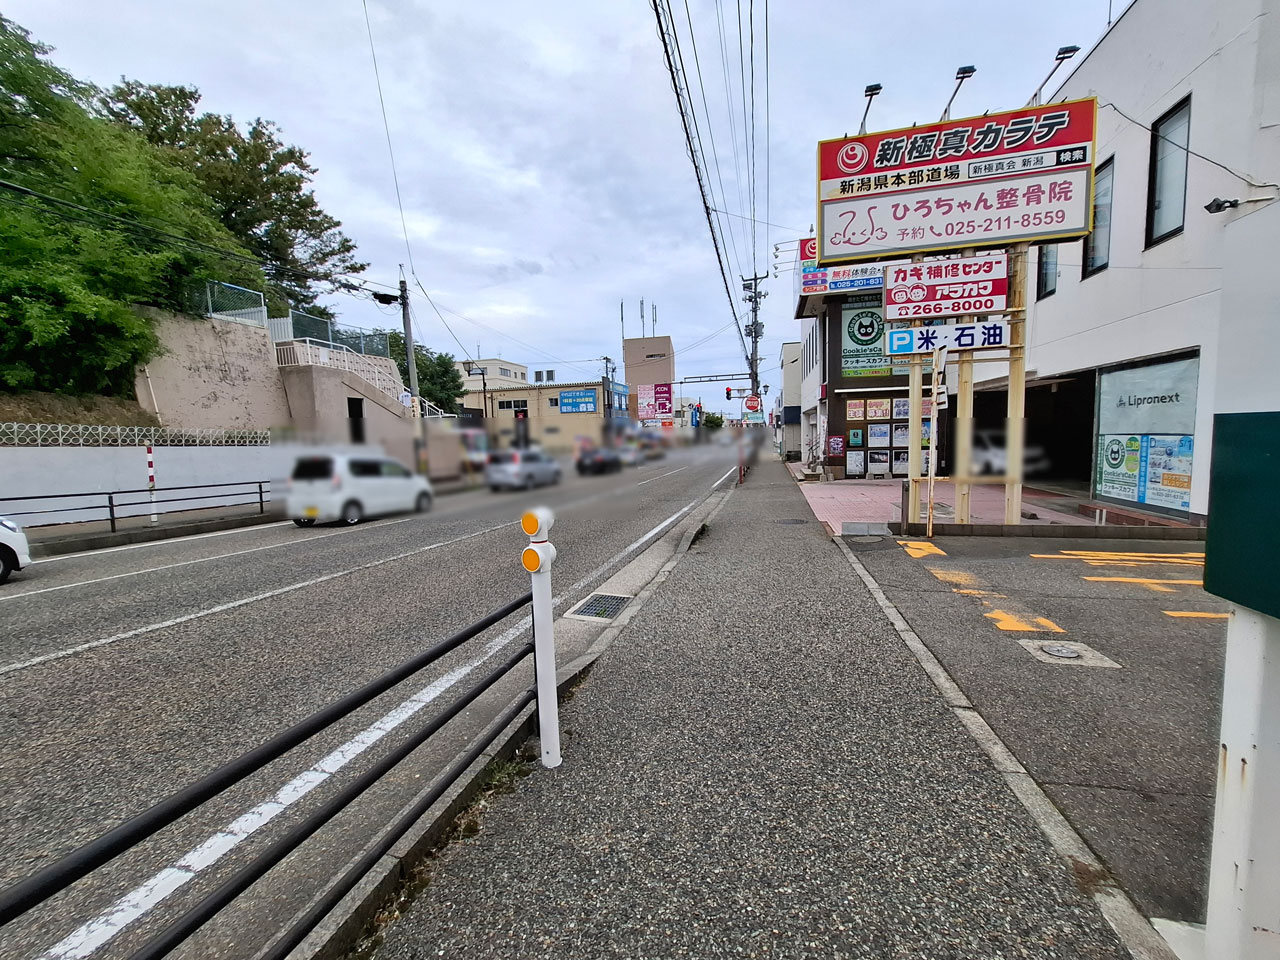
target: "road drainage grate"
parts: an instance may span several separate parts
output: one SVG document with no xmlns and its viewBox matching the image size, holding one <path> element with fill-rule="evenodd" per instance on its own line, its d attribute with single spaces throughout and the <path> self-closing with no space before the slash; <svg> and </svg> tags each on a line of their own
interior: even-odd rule
<svg viewBox="0 0 1280 960">
<path fill-rule="evenodd" d="M 595 621 L 602 620 L 613 620 L 633 597 L 629 596 L 596 593 L 589 596 L 564 616 L 587 620 Z"/>
<path fill-rule="evenodd" d="M 780 519 L 775 522 L 781 524 L 788 525 L 803 524 L 807 522 L 805 519 Z"/>
</svg>

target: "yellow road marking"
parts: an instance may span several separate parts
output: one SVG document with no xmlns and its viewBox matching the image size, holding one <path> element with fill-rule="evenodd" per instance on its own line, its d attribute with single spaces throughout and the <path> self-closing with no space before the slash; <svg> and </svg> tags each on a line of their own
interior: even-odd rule
<svg viewBox="0 0 1280 960">
<path fill-rule="evenodd" d="M 941 556 L 946 556 L 946 553 L 934 544 L 927 541 L 911 541 L 899 540 L 898 543 L 903 546 L 910 558 L 917 559 L 932 555 Z"/>
<path fill-rule="evenodd" d="M 990 619 L 1002 630 L 1024 632 L 1042 632 L 1065 633 L 1063 629 L 1052 621 L 1042 617 L 1033 617 L 1001 610 L 995 610 L 983 616 Z"/>
<path fill-rule="evenodd" d="M 943 582 L 962 585 L 968 587 L 976 586 L 978 582 L 976 577 L 972 574 L 964 571 L 939 568 L 927 567 L 930 573 Z"/>
<path fill-rule="evenodd" d="M 1086 576 L 1081 579 L 1096 582 L 1119 582 L 1143 584 L 1166 584 L 1203 586 L 1203 580 L 1197 579 L 1161 579 L 1126 577 L 1112 577 Z"/>
<path fill-rule="evenodd" d="M 1150 558 L 1144 558 L 1136 556 L 1126 559 L 1084 556 L 1071 556 L 1052 554 L 1032 554 L 1030 558 L 1043 559 L 1059 559 L 1079 561 L 1092 566 L 1136 566 L 1161 564 L 1199 566 L 1203 566 L 1205 561 L 1196 559 Z"/>
<path fill-rule="evenodd" d="M 1116 557 L 1163 558 L 1204 558 L 1206 554 L 1195 552 L 1169 553 L 1159 553 L 1136 551 L 1118 551 L 1064 550 L 1059 553 L 1071 556 Z"/>
<path fill-rule="evenodd" d="M 958 594 L 983 597 L 990 597 L 1007 599 L 1006 595 L 999 594 L 994 592 L 980 589 L 964 588 L 953 588 L 953 592 Z"/>
<path fill-rule="evenodd" d="M 1227 619 L 1231 615 L 1228 613 L 1193 611 L 1174 611 L 1166 610 L 1162 612 L 1167 616 L 1179 618 Z"/>
</svg>

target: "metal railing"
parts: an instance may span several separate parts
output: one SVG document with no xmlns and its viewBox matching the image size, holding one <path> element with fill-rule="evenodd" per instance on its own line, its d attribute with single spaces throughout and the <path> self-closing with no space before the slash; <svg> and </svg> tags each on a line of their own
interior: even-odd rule
<svg viewBox="0 0 1280 960">
<path fill-rule="evenodd" d="M 56 516 L 60 518 L 31 521 L 23 519 L 21 525 L 30 527 L 68 522 L 109 521 L 111 531 L 116 533 L 118 520 L 125 518 L 146 516 L 171 511 L 158 508 L 166 504 L 179 503 L 202 504 L 178 509 L 200 509 L 222 506 L 257 505 L 259 514 L 264 514 L 271 495 L 269 479 L 243 482 L 161 487 L 86 493 L 44 494 L 0 498 L 0 514 L 10 518 L 45 517 Z M 35 509 L 13 509 L 7 504 L 80 500 L 91 499 L 98 502 Z M 97 515 L 64 519 L 64 515 L 92 511 Z M 183 493 L 175 498 L 158 494 Z M 192 496 L 188 491 L 201 491 Z"/>
<path fill-rule="evenodd" d="M 265 446 L 271 443 L 269 430 L 159 427 L 0 422 L 0 447 L 21 446 Z"/>
<path fill-rule="evenodd" d="M 264 293 L 219 281 L 196 281 L 188 287 L 185 298 L 187 310 L 197 315 L 221 319 L 264 328 L 268 326 L 267 308 Z"/>
<path fill-rule="evenodd" d="M 398 374 L 392 375 L 388 369 L 343 345 L 311 338 L 302 338 L 287 342 L 280 342 L 275 345 L 278 366 L 302 365 L 309 364 L 330 367 L 354 373 L 364 379 L 376 388 L 399 402 L 404 386 Z"/>
<path fill-rule="evenodd" d="M 520 692 L 468 749 L 436 777 L 435 785 L 421 796 L 335 881 L 259 956 L 259 960 L 283 960 L 401 838 L 439 800 L 529 704 L 536 702 L 543 764 L 551 768 L 560 764 L 560 754 L 550 571 L 556 553 L 545 537 L 554 519 L 542 508 L 526 513 L 520 522 L 531 541 L 522 554 L 522 565 L 531 573 L 533 589 L 256 747 L 0 893 L 0 926 L 13 921 L 243 780 L 526 606 L 532 605 L 533 640 L 522 644 L 469 690 L 286 831 L 131 955 L 133 960 L 155 960 L 170 953 L 492 687 L 533 653 L 534 685 Z"/>
<path fill-rule="evenodd" d="M 390 357 L 389 334 L 384 331 L 369 331 L 291 309 L 288 317 L 273 317 L 268 320 L 268 327 L 272 341 L 277 342 L 308 338 L 338 346 L 345 346 L 357 353 L 386 357 Z"/>
</svg>

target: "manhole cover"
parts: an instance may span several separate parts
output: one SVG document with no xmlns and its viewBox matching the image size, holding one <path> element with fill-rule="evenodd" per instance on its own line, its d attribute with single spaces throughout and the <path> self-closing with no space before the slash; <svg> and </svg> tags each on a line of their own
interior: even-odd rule
<svg viewBox="0 0 1280 960">
<path fill-rule="evenodd" d="M 808 521 L 801 519 L 780 519 L 775 522 L 781 524 L 790 525 L 803 524 Z"/>
<path fill-rule="evenodd" d="M 1060 644 L 1049 643 L 1040 645 L 1041 651 L 1051 656 L 1063 659 L 1077 659 L 1081 657 L 1081 653 L 1077 650 L 1071 647 Z"/>
<path fill-rule="evenodd" d="M 609 620 L 615 618 L 632 598 L 628 596 L 595 593 L 589 596 L 565 616 L 591 620 Z"/>
<path fill-rule="evenodd" d="M 866 535 L 861 536 L 849 536 L 844 539 L 852 542 L 861 543 L 876 543 L 880 542 L 884 539 L 880 536 Z"/>
</svg>

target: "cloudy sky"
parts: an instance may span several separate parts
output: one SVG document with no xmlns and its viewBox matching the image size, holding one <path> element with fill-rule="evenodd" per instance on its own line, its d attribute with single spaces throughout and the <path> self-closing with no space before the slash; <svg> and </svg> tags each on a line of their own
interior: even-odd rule
<svg viewBox="0 0 1280 960">
<path fill-rule="evenodd" d="M 620 358 L 619 300 L 625 301 L 627 336 L 639 334 L 639 298 L 658 305 L 657 332 L 674 337 L 680 377 L 746 370 L 717 265 L 648 0 L 368 0 L 415 271 L 466 351 L 558 370 L 558 380 L 599 377 L 601 355 Z M 766 99 L 764 0 L 741 0 L 743 49 L 749 49 L 749 11 L 755 12 L 755 219 L 756 245 L 752 254 L 749 186 L 750 58 L 739 74 L 738 0 L 689 0 L 693 41 L 682 0 L 675 0 L 677 21 L 718 206 L 733 215 L 729 257 L 734 297 L 741 296 L 735 274 L 771 273 L 773 243 L 783 243 L 786 267 L 814 218 L 815 141 L 857 131 L 865 84 L 882 83 L 868 128 L 889 129 L 938 119 L 960 64 L 978 67 L 951 110 L 956 117 L 1021 106 L 1046 72 L 1059 45 L 1090 47 L 1128 0 L 1084 0 L 1070 4 L 999 0 L 920 0 L 909 9 L 849 0 L 773 0 L 768 11 L 768 94 Z M 55 49 L 54 60 L 80 78 L 107 86 L 122 75 L 148 82 L 198 86 L 207 109 L 247 121 L 260 116 L 281 124 L 285 139 L 311 152 L 320 202 L 356 240 L 370 279 L 392 284 L 409 261 L 395 196 L 361 0 L 108 0 L 6 0 L 5 13 Z M 779 385 L 777 358 L 782 341 L 799 339 L 790 272 L 765 283 L 762 380 Z M 464 353 L 421 296 L 415 297 L 415 322 L 429 347 Z M 347 323 L 368 327 L 397 322 L 366 301 L 337 296 L 332 302 Z M 710 115 L 710 136 L 692 54 L 695 42 Z M 685 393 L 713 401 L 720 388 L 690 386 Z"/>
</svg>

